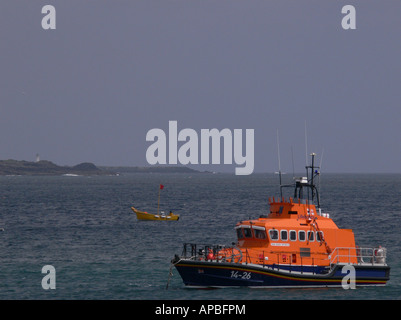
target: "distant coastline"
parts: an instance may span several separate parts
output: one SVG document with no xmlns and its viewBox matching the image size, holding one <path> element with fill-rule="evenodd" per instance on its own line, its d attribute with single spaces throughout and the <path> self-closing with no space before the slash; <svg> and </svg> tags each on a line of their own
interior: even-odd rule
<svg viewBox="0 0 401 320">
<path fill-rule="evenodd" d="M 182 166 L 151 166 L 147 167 L 133 166 L 132 167 L 126 166 L 99 166 L 100 170 L 110 171 L 118 173 L 209 173 L 206 171 L 203 172 L 186 167 Z"/>
<path fill-rule="evenodd" d="M 86 162 L 73 166 L 59 166 L 50 161 L 44 160 L 33 162 L 21 160 L 14 160 L 11 159 L 7 160 L 0 160 L 0 176 L 11 175 L 48 175 L 46 176 L 55 175 L 82 175 L 86 176 L 93 175 L 117 175 L 123 173 L 201 173 L 199 171 L 185 167 L 170 167 L 172 166 L 160 167 L 155 166 L 149 167 L 133 167 L 119 166 L 115 167 L 109 166 L 97 166 L 92 163 Z"/>
</svg>

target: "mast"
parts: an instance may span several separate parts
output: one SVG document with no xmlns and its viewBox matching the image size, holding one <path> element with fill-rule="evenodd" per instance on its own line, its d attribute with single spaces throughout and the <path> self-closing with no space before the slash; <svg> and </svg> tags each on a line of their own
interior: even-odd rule
<svg viewBox="0 0 401 320">
<path fill-rule="evenodd" d="M 160 190 L 161 190 L 159 187 L 158 198 L 158 202 L 157 213 L 159 216 L 159 210 L 160 196 Z"/>
<path fill-rule="evenodd" d="M 159 210 L 160 198 L 160 192 L 164 187 L 165 186 L 161 184 L 159 185 L 158 200 L 158 205 L 157 214 L 159 214 Z"/>
<path fill-rule="evenodd" d="M 313 182 L 314 174 L 314 159 L 316 154 L 314 153 L 312 153 L 311 156 L 312 157 L 311 164 L 311 183 L 310 183 L 312 187 L 312 202 L 314 197 L 314 192 L 313 188 L 314 184 Z"/>
<path fill-rule="evenodd" d="M 320 202 L 319 193 L 314 183 L 316 175 L 319 175 L 318 167 L 316 167 L 314 159 L 316 155 L 315 153 L 310 154 L 312 158 L 311 165 L 305 165 L 306 171 L 306 177 L 295 178 L 295 182 L 294 198 L 302 199 L 313 202 L 316 196 L 317 207 L 320 208 Z M 289 187 L 294 185 L 283 185 L 283 187 Z M 306 194 L 304 194 L 304 188 L 306 188 Z"/>
<path fill-rule="evenodd" d="M 316 205 L 319 210 L 320 208 L 320 201 L 319 192 L 315 184 L 315 177 L 320 175 L 319 169 L 321 168 L 315 165 L 315 158 L 316 154 L 311 152 L 311 165 L 305 165 L 306 171 L 306 177 L 294 178 L 296 184 L 282 184 L 281 174 L 280 157 L 279 158 L 279 172 L 278 172 L 280 179 L 280 195 L 282 199 L 283 197 L 282 188 L 286 187 L 290 187 L 294 188 L 294 198 L 303 199 L 312 203 L 316 200 Z"/>
<path fill-rule="evenodd" d="M 311 201 L 313 202 L 316 194 L 316 199 L 318 208 L 320 208 L 320 200 L 318 191 L 314 183 L 314 179 L 315 175 L 319 175 L 320 174 L 318 170 L 321 167 L 315 167 L 314 162 L 316 154 L 312 152 L 311 157 L 311 165 L 306 167 L 308 183 L 308 185 L 306 185 L 310 188 L 311 192 Z M 310 171 L 310 179 L 309 176 L 309 169 Z"/>
</svg>

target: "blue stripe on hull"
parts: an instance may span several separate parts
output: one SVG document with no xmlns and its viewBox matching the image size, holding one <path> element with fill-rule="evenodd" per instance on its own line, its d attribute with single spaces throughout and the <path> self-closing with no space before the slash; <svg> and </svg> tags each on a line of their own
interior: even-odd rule
<svg viewBox="0 0 401 320">
<path fill-rule="evenodd" d="M 341 286 L 343 277 L 347 274 L 341 272 L 342 266 L 338 266 L 329 273 L 325 274 L 301 273 L 295 272 L 281 271 L 265 268 L 246 265 L 200 262 L 181 261 L 175 265 L 182 278 L 185 285 L 189 286 L 212 287 L 229 287 L 236 286 L 259 287 L 282 287 Z M 375 266 L 354 266 L 356 271 L 356 285 L 384 285 L 389 278 L 389 267 L 385 266 L 381 267 Z"/>
</svg>

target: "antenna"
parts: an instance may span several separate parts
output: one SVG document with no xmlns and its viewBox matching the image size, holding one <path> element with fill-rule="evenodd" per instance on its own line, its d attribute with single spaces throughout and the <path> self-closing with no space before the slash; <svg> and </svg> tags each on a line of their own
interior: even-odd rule
<svg viewBox="0 0 401 320">
<path fill-rule="evenodd" d="M 279 140 L 279 132 L 277 128 L 277 145 L 278 157 L 279 173 L 278 171 L 279 177 L 280 192 L 280 196 L 282 199 L 282 189 L 281 184 L 282 186 L 281 167 L 280 157 Z"/>
<path fill-rule="evenodd" d="M 324 151 L 324 148 L 322 148 L 321 159 L 320 157 L 319 172 L 319 178 L 318 183 L 319 181 L 318 190 L 318 194 L 319 200 L 318 198 L 318 203 L 320 203 L 320 197 L 321 183 L 320 178 L 321 180 L 321 173 L 322 163 Z"/>
<path fill-rule="evenodd" d="M 320 161 L 319 167 L 321 170 L 323 157 L 324 152 L 324 148 L 322 148 L 322 153 Z"/>
<path fill-rule="evenodd" d="M 281 172 L 281 168 L 280 157 L 279 140 L 279 133 L 277 128 L 277 144 L 278 158 L 279 172 Z"/>
<path fill-rule="evenodd" d="M 307 148 L 308 150 L 307 145 L 307 130 L 306 119 L 305 121 L 305 154 L 306 166 L 308 166 L 308 153 Z"/>
<path fill-rule="evenodd" d="M 293 147 L 291 146 L 292 161 L 293 176 L 293 179 L 295 177 L 295 173 L 294 162 Z"/>
</svg>

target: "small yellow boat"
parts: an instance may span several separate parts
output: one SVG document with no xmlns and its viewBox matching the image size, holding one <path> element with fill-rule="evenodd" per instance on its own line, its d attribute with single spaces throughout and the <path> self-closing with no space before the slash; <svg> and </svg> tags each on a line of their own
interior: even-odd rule
<svg viewBox="0 0 401 320">
<path fill-rule="evenodd" d="M 131 208 L 136 215 L 138 220 L 158 220 L 171 221 L 175 221 L 179 220 L 179 215 L 173 214 L 170 210 L 170 213 L 168 214 L 160 213 L 162 214 L 153 214 L 146 212 L 140 211 L 133 207 L 131 207 Z"/>
</svg>

